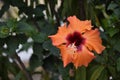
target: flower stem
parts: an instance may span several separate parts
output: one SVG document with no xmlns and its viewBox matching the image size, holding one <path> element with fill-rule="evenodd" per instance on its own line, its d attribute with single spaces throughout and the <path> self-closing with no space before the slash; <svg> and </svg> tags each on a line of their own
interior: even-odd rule
<svg viewBox="0 0 120 80">
<path fill-rule="evenodd" d="M 27 79 L 28 80 L 33 80 L 31 75 L 27 70 L 25 67 L 24 63 L 22 62 L 20 58 L 17 54 L 18 53 L 15 53 L 15 57 L 18 62 L 20 65 L 20 66 L 22 69 Z"/>
</svg>

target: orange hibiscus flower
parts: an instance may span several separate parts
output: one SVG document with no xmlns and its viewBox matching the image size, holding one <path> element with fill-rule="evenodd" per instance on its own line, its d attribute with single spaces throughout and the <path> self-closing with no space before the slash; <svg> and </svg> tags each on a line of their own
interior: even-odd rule
<svg viewBox="0 0 120 80">
<path fill-rule="evenodd" d="M 70 16 L 72 17 L 68 17 L 67 19 L 69 22 L 68 27 L 65 23 L 64 26 L 59 27 L 58 32 L 54 35 L 49 36 L 52 40 L 53 45 L 60 49 L 63 62 L 64 66 L 64 68 L 67 64 L 72 63 L 73 63 L 76 68 L 83 65 L 87 67 L 88 65 L 95 57 L 92 51 L 96 51 L 99 55 L 105 48 L 106 47 L 102 46 L 102 42 L 100 36 L 99 30 L 98 29 L 94 29 L 93 31 L 91 24 L 91 21 L 86 20 L 84 21 L 80 21 L 80 20 L 75 17 L 77 16 Z"/>
</svg>

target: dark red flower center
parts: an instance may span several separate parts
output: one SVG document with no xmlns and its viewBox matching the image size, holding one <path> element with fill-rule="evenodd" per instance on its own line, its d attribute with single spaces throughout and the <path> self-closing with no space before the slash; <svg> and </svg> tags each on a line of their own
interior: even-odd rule
<svg viewBox="0 0 120 80">
<path fill-rule="evenodd" d="M 68 44 L 67 42 L 67 46 L 74 44 L 77 49 L 77 50 L 81 50 L 81 44 L 84 44 L 85 40 L 79 32 L 75 32 L 72 34 L 68 34 L 68 36 L 66 37 Z"/>
</svg>

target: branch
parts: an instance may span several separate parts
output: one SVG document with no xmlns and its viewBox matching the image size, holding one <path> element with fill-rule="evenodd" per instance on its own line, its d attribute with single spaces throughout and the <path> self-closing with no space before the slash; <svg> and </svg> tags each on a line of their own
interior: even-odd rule
<svg viewBox="0 0 120 80">
<path fill-rule="evenodd" d="M 51 0 L 49 0 L 50 10 L 51 8 L 51 14 L 53 11 L 54 16 L 55 15 L 58 27 L 60 25 L 60 21 L 58 15 L 58 14 L 55 10 L 55 5 L 53 5 L 53 1 Z"/>
<path fill-rule="evenodd" d="M 16 59 L 20 65 L 27 79 L 28 80 L 33 80 L 31 75 L 26 69 L 24 64 L 21 60 L 19 56 L 18 57 L 17 53 L 15 53 L 15 57 Z"/>
</svg>

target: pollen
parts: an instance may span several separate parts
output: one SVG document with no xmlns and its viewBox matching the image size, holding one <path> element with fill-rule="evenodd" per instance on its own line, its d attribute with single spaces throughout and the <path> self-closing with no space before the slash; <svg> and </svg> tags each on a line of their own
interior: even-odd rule
<svg viewBox="0 0 120 80">
<path fill-rule="evenodd" d="M 67 47 L 69 47 L 73 48 L 78 51 L 82 50 L 81 49 L 81 45 L 84 44 L 85 40 L 81 35 L 79 32 L 75 32 L 72 34 L 68 34 L 67 38 L 66 36 L 67 43 Z"/>
<path fill-rule="evenodd" d="M 74 43 L 71 44 L 69 44 L 68 47 L 68 49 L 69 47 L 72 52 L 70 53 L 74 53 L 78 50 L 77 49 Z"/>
</svg>

